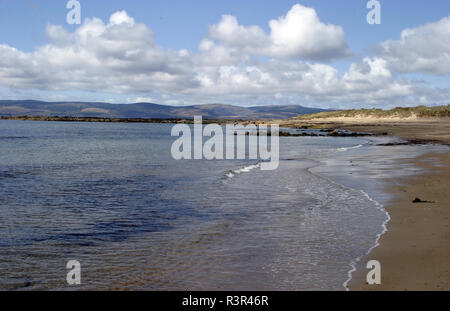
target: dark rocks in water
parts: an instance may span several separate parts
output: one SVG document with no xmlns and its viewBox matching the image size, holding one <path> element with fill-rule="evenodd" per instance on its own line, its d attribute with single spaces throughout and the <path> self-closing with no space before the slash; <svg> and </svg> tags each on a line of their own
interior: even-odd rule
<svg viewBox="0 0 450 311">
<path fill-rule="evenodd" d="M 419 199 L 421 198 L 416 198 L 411 202 L 414 203 L 436 203 L 433 201 L 426 201 Z"/>
<path fill-rule="evenodd" d="M 176 123 L 185 124 L 192 124 L 194 120 L 184 119 L 160 119 L 156 118 L 152 119 L 140 118 L 117 118 L 95 117 L 82 117 L 60 116 L 0 116 L 0 120 L 10 120 L 33 121 L 42 121 L 65 122 L 86 122 L 117 123 L 161 123 L 178 124 Z"/>
<path fill-rule="evenodd" d="M 278 136 L 283 137 L 341 137 L 351 137 L 372 136 L 376 135 L 371 133 L 355 132 L 346 131 L 332 130 L 321 130 L 316 132 L 309 131 L 311 132 L 302 131 L 304 132 L 295 132 L 297 133 L 292 132 L 280 131 Z M 245 133 L 234 133 L 235 136 L 240 135 L 244 135 L 248 136 L 252 135 L 257 136 L 264 135 L 271 136 L 272 134 L 269 130 L 266 134 L 266 132 L 250 132 L 246 131 Z"/>
<path fill-rule="evenodd" d="M 393 142 L 381 144 L 378 144 L 378 146 L 397 146 L 416 145 L 437 144 L 439 144 L 443 143 L 437 140 L 413 139 L 409 139 L 405 141 L 403 141 Z"/>
<path fill-rule="evenodd" d="M 370 136 L 375 136 L 376 134 L 371 133 L 357 132 L 339 131 L 335 130 L 331 130 L 327 132 L 327 136 L 336 137 L 353 137 Z"/>
<path fill-rule="evenodd" d="M 343 131 L 327 130 L 329 131 L 307 132 L 296 133 L 280 131 L 279 134 L 280 137 L 333 137 L 352 137 L 371 136 L 375 136 L 375 134 L 369 133 L 355 132 Z M 270 137 L 270 131 L 268 134 L 269 134 Z"/>
<path fill-rule="evenodd" d="M 244 132 L 240 133 L 234 133 L 234 136 L 242 135 L 249 136 L 262 136 L 260 135 L 267 136 L 272 136 L 272 133 L 270 132 L 249 132 L 247 130 L 244 134 Z M 284 136 L 280 134 L 279 136 Z"/>
</svg>

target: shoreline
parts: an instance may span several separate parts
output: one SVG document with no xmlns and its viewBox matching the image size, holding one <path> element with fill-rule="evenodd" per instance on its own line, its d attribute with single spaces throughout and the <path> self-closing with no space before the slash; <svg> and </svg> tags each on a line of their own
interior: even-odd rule
<svg viewBox="0 0 450 311">
<path fill-rule="evenodd" d="M 389 219 L 384 223 L 385 229 L 376 237 L 375 244 L 364 254 L 350 263 L 349 277 L 343 285 L 346 289 L 359 291 L 364 290 L 450 290 L 450 230 L 450 153 L 427 153 L 409 161 L 413 165 L 423 168 L 424 172 L 405 178 L 394 179 L 398 184 L 388 191 L 395 197 L 385 205 L 375 201 L 386 213 Z M 450 145 L 450 120 L 417 120 L 415 121 L 395 121 L 376 124 L 344 122 L 338 123 L 319 123 L 310 124 L 303 122 L 294 124 L 280 123 L 280 125 L 297 129 L 306 126 L 318 129 L 346 130 L 358 133 L 371 133 L 399 138 L 405 142 L 381 145 L 387 147 L 399 145 L 431 144 Z M 380 261 L 381 265 L 382 284 L 370 286 L 366 284 L 365 278 L 368 271 L 365 267 L 365 263 L 372 259 Z M 116 122 L 177 123 L 184 120 L 143 120 L 124 120 Z M 115 122 L 102 120 L 93 121 L 89 119 L 80 122 Z M 418 197 L 423 203 L 412 203 Z M 72 121 L 61 119 L 46 121 Z M 232 120 L 219 120 L 224 124 Z M 214 123 L 218 120 L 208 120 Z M 370 199 L 374 200 L 366 193 Z"/>
<path fill-rule="evenodd" d="M 388 232 L 388 225 L 392 219 L 390 213 L 386 210 L 386 206 L 375 200 L 362 190 L 361 190 L 366 197 L 376 205 L 378 209 L 384 212 L 386 216 L 386 220 L 381 225 L 383 229 L 375 238 L 374 245 L 370 247 L 368 251 L 364 254 L 350 262 L 349 264 L 351 268 L 348 272 L 348 276 L 347 280 L 342 284 L 347 292 L 351 290 L 349 286 L 355 279 L 355 274 L 361 270 L 358 266 L 364 258 L 367 258 L 372 252 L 376 248 L 380 247 L 380 241 L 383 236 Z M 361 271 L 361 277 L 365 276 Z"/>
<path fill-rule="evenodd" d="M 408 164 L 421 170 L 409 177 L 394 177 L 394 179 L 385 179 L 384 191 L 390 195 L 391 199 L 387 201 L 381 202 L 366 193 L 369 198 L 376 203 L 378 207 L 386 213 L 388 219 L 382 224 L 383 228 L 377 236 L 374 244 L 367 252 L 349 263 L 348 278 L 343 285 L 347 291 L 371 291 L 375 290 L 384 291 L 434 290 L 445 291 L 450 290 L 450 221 L 450 154 L 444 150 L 450 143 L 450 131 L 438 137 L 430 137 L 436 128 L 423 128 L 429 123 L 417 124 L 408 131 L 397 125 L 390 124 L 386 127 L 380 127 L 379 131 L 389 131 L 389 137 L 400 140 L 389 143 L 375 144 L 383 148 L 396 148 L 396 146 L 417 145 L 434 145 L 442 146 L 444 152 L 434 148 L 407 160 Z M 365 266 L 369 260 L 378 260 L 381 265 L 381 285 L 367 285 L 366 276 L 369 271 Z M 373 133 L 372 126 L 368 127 L 361 125 L 343 124 L 335 128 L 351 131 L 355 130 Z M 400 163 L 393 168 L 400 169 Z"/>
<path fill-rule="evenodd" d="M 0 116 L 0 120 L 11 121 L 30 121 L 53 122 L 80 122 L 103 123 L 147 123 L 170 124 L 194 124 L 194 119 L 187 119 L 175 118 L 171 119 L 161 118 L 119 118 L 97 117 L 85 117 L 63 116 L 28 116 Z M 206 119 L 201 121 L 206 124 L 211 123 L 217 123 L 221 124 L 234 121 L 235 120 L 217 119 Z M 236 122 L 242 122 L 242 120 L 236 120 Z"/>
<path fill-rule="evenodd" d="M 435 153 L 431 151 L 409 160 L 408 163 L 421 169 L 421 173 L 411 176 L 394 179 L 395 186 L 388 186 L 385 190 L 393 197 L 382 206 L 390 218 L 386 225 L 386 229 L 377 239 L 377 244 L 368 251 L 355 266 L 348 284 L 348 289 L 354 291 L 372 290 L 393 291 L 416 290 L 450 290 L 450 158 L 450 153 Z M 389 148 L 400 145 L 423 145 L 432 144 L 446 146 L 450 146 L 450 118 L 430 120 L 402 120 L 373 122 L 349 120 L 333 124 L 335 128 L 353 131 L 361 131 L 373 133 L 387 132 L 389 136 L 402 140 L 384 145 Z M 368 270 L 365 265 L 368 261 L 373 259 L 379 261 L 381 265 L 381 285 L 367 285 L 366 280 Z"/>
<path fill-rule="evenodd" d="M 383 135 L 395 137 L 403 140 L 409 144 L 435 144 L 450 145 L 450 118 L 420 119 L 380 119 L 362 118 L 358 119 L 354 118 L 341 118 L 339 119 L 330 119 L 318 120 L 314 119 L 294 120 L 278 120 L 278 125 L 283 126 L 297 128 L 307 127 L 313 129 L 324 129 L 345 130 L 353 132 L 360 132 L 371 133 L 374 135 Z"/>
<path fill-rule="evenodd" d="M 391 219 L 390 214 L 386 210 L 384 205 L 379 201 L 377 201 L 377 198 L 368 193 L 366 188 L 361 189 L 356 187 L 353 185 L 343 181 L 335 175 L 330 175 L 326 173 L 322 172 L 313 172 L 314 168 L 321 167 L 326 167 L 329 165 L 324 162 L 319 161 L 317 165 L 308 169 L 309 172 L 320 177 L 325 179 L 332 183 L 344 188 L 359 192 L 363 196 L 365 197 L 375 205 L 376 209 L 383 213 L 385 217 L 384 221 L 380 225 L 382 230 L 376 234 L 371 242 L 373 242 L 370 247 L 358 256 L 353 258 L 348 263 L 347 277 L 342 283 L 343 290 L 349 291 L 349 285 L 353 279 L 353 275 L 358 269 L 358 264 L 371 253 L 373 249 L 379 247 L 379 241 L 382 236 L 387 232 L 387 225 Z M 357 146 L 346 148 L 345 152 L 346 151 L 360 147 L 365 147 L 362 145 L 357 145 Z M 373 144 L 372 147 L 380 145 L 378 144 Z"/>
<path fill-rule="evenodd" d="M 398 184 L 388 191 L 395 196 L 383 208 L 390 217 L 386 231 L 380 234 L 377 245 L 368 251 L 367 255 L 361 257 L 355 267 L 348 282 L 348 289 L 354 291 L 367 291 L 380 290 L 385 291 L 420 290 L 450 290 L 450 221 L 450 196 L 448 182 L 450 178 L 450 155 L 443 153 L 428 153 L 413 159 L 410 163 L 422 168 L 424 172 L 414 176 L 400 179 Z M 366 275 L 369 270 L 364 266 L 366 262 L 373 259 L 379 261 L 381 265 L 381 285 L 366 285 Z M 416 197 L 429 202 L 419 203 L 413 203 Z"/>
<path fill-rule="evenodd" d="M 450 146 L 450 118 L 418 119 L 384 119 L 362 118 L 339 118 L 337 119 L 278 119 L 256 120 L 230 119 L 203 119 L 202 124 L 216 124 L 223 125 L 227 124 L 258 125 L 270 125 L 275 124 L 281 127 L 289 128 L 297 130 L 318 130 L 324 133 L 323 136 L 338 137 L 379 136 L 391 136 L 404 140 L 389 145 L 440 144 Z M 0 116 L 0 120 L 58 122 L 84 122 L 107 123 L 146 123 L 169 124 L 194 124 L 194 120 L 190 118 L 181 119 L 177 118 L 170 119 L 164 118 L 118 118 L 96 117 L 52 116 L 24 116 Z M 280 131 L 279 136 L 322 136 L 305 132 L 298 134 Z"/>
<path fill-rule="evenodd" d="M 345 291 L 349 291 L 348 284 L 352 281 L 354 272 L 357 271 L 357 264 L 364 258 L 368 256 L 373 249 L 379 246 L 379 241 L 382 235 L 387 232 L 387 225 L 391 219 L 390 214 L 384 209 L 384 205 L 377 201 L 373 198 L 365 191 L 361 189 L 357 189 L 344 184 L 334 180 L 334 178 L 330 176 L 326 176 L 319 172 L 313 172 L 312 170 L 317 167 L 326 164 L 318 162 L 317 166 L 314 166 L 307 169 L 310 173 L 325 179 L 331 183 L 335 184 L 341 187 L 357 191 L 359 192 L 369 200 L 375 204 L 377 209 L 383 212 L 386 216 L 386 220 L 382 224 L 383 231 L 379 232 L 375 237 L 373 245 L 363 254 L 351 260 L 348 264 L 350 268 L 347 272 L 347 278 L 342 284 Z"/>
</svg>

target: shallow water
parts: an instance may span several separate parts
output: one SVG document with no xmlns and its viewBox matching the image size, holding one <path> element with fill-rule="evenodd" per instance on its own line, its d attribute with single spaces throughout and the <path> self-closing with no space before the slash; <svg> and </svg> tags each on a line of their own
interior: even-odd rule
<svg viewBox="0 0 450 311">
<path fill-rule="evenodd" d="M 174 161 L 169 151 L 174 140 L 170 135 L 171 125 L 115 123 L 83 123 L 0 121 L 0 289 L 72 289 L 66 285 L 66 261 L 74 259 L 80 261 L 82 268 L 82 285 L 75 289 L 213 290 L 342 290 L 350 268 L 349 263 L 369 249 L 382 229 L 386 215 L 365 193 L 382 198 L 381 180 L 386 169 L 374 156 L 373 162 L 361 161 L 364 165 L 355 176 L 347 176 L 351 159 L 373 155 L 373 141 L 359 138 L 301 137 L 280 137 L 280 167 L 274 171 L 260 171 L 257 161 L 243 160 L 237 161 Z M 361 180 L 380 180 L 379 184 L 370 182 L 358 188 L 358 175 Z M 389 161 L 382 162 L 388 167 L 398 160 L 394 154 Z M 392 148 L 387 153 L 397 154 Z"/>
</svg>

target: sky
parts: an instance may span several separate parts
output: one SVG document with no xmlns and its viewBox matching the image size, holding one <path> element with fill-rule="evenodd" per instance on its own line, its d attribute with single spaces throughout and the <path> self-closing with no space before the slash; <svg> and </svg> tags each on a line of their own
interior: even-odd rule
<svg viewBox="0 0 450 311">
<path fill-rule="evenodd" d="M 299 105 L 324 108 L 349 108 L 372 107 L 389 108 L 400 106 L 450 104 L 450 1 L 381 0 L 381 23 L 370 25 L 365 18 L 369 12 L 366 0 L 233 1 L 200 0 L 190 1 L 177 0 L 155 1 L 81 0 L 81 25 L 68 24 L 66 17 L 70 10 L 66 8 L 67 0 L 0 0 L 0 99 L 35 99 L 53 101 L 96 101 L 116 103 L 150 102 L 175 106 L 218 103 L 244 106 L 265 105 Z"/>
</svg>

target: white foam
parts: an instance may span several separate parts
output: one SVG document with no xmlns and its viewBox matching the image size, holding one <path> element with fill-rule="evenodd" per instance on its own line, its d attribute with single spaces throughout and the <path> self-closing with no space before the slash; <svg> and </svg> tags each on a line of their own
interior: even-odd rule
<svg viewBox="0 0 450 311">
<path fill-rule="evenodd" d="M 368 251 L 364 254 L 351 261 L 349 264 L 351 268 L 348 272 L 348 279 L 343 283 L 343 287 L 344 287 L 346 291 L 349 291 L 348 285 L 352 278 L 352 274 L 357 270 L 356 267 L 358 262 L 365 256 L 369 255 L 372 250 L 380 245 L 379 241 L 382 235 L 388 232 L 387 225 L 391 219 L 390 215 L 385 209 L 383 205 L 369 196 L 365 191 L 358 189 L 351 188 L 338 183 L 331 179 L 318 173 L 318 176 L 327 180 L 332 183 L 344 188 L 361 192 L 366 198 L 375 204 L 376 208 L 385 213 L 386 219 L 382 225 L 383 230 L 376 236 L 374 245 L 368 249 Z M 364 145 L 358 145 L 350 148 L 351 149 L 359 148 Z M 312 168 L 307 169 L 313 174 L 314 174 L 311 170 Z M 340 149 L 345 149 L 344 147 Z"/>
<path fill-rule="evenodd" d="M 338 148 L 337 151 L 348 151 L 348 150 L 360 148 L 364 146 L 365 145 L 360 144 L 355 146 L 349 147 Z"/>
<path fill-rule="evenodd" d="M 226 177 L 231 178 L 238 174 L 249 172 L 252 170 L 260 167 L 260 163 L 251 165 L 235 170 L 230 170 L 226 175 Z"/>
<path fill-rule="evenodd" d="M 374 245 L 365 253 L 367 254 L 362 255 L 350 262 L 351 269 L 348 272 L 348 278 L 343 284 L 344 288 L 348 291 L 349 291 L 348 285 L 352 278 L 352 274 L 358 269 L 356 267 L 358 262 L 365 256 L 369 255 L 372 250 L 380 245 L 379 241 L 382 235 L 386 233 L 388 231 L 387 226 L 387 225 L 391 219 L 390 215 L 386 210 L 383 205 L 371 198 L 367 193 L 362 190 L 358 190 L 364 195 L 371 201 L 375 203 L 376 206 L 379 210 L 384 212 L 386 216 L 386 220 L 385 220 L 382 225 L 383 231 L 378 234 L 377 234 Z"/>
</svg>

